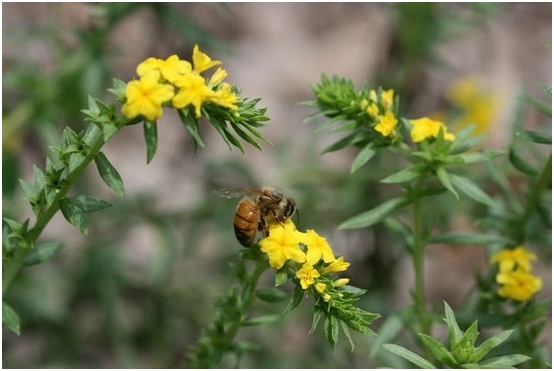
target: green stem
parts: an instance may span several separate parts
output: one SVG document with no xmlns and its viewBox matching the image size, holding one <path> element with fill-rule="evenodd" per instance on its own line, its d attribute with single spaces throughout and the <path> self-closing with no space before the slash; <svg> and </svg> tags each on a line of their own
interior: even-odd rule
<svg viewBox="0 0 554 371">
<path fill-rule="evenodd" d="M 535 181 L 528 193 L 527 202 L 524 210 L 516 225 L 516 228 L 513 235 L 516 243 L 520 244 L 524 242 L 525 238 L 525 229 L 534 212 L 535 212 L 543 194 L 543 190 L 547 188 L 548 184 L 552 177 L 552 155 L 550 154 L 536 182 Z"/>
<path fill-rule="evenodd" d="M 414 298 L 416 309 L 419 319 L 420 331 L 426 334 L 430 334 L 430 323 L 426 308 L 425 288 L 424 277 L 424 256 L 426 244 L 423 234 L 422 220 L 421 199 L 421 192 L 425 184 L 426 178 L 425 175 L 420 178 L 416 187 L 415 198 L 413 204 L 413 252 L 413 262 L 415 279 Z"/>
<path fill-rule="evenodd" d="M 98 153 L 106 141 L 100 128 L 94 124 L 88 127 L 85 137 L 88 143 L 91 143 L 88 153 L 80 165 L 74 169 L 69 173 L 63 186 L 59 188 L 55 198 L 48 207 L 38 214 L 34 226 L 25 234 L 27 246 L 33 246 L 46 226 L 59 209 L 59 202 L 67 193 L 75 181 L 78 177 L 90 163 Z M 25 257 L 30 250 L 22 247 L 15 251 L 11 259 L 3 266 L 2 275 L 2 279 L 3 297 L 7 290 L 22 267 Z M 118 126 L 118 131 L 120 130 L 122 126 Z"/>
<path fill-rule="evenodd" d="M 210 327 L 206 332 L 198 341 L 196 347 L 190 352 L 190 362 L 187 366 L 190 368 L 217 368 L 225 352 L 231 351 L 235 348 L 234 339 L 239 331 L 248 315 L 251 304 L 255 296 L 255 292 L 260 276 L 268 268 L 267 261 L 258 261 L 256 266 L 252 273 L 241 279 L 239 290 L 231 290 L 222 301 L 225 304 L 218 307 L 218 311 L 215 319 Z M 242 261 L 237 264 L 245 264 Z"/>
</svg>

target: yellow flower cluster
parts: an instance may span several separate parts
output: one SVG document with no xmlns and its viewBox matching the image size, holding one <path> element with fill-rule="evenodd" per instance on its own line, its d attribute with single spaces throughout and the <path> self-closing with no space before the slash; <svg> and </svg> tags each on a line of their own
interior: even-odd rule
<svg viewBox="0 0 554 371">
<path fill-rule="evenodd" d="M 361 106 L 370 117 L 377 123 L 374 127 L 375 130 L 384 136 L 394 136 L 394 130 L 398 122 L 397 119 L 392 111 L 394 103 L 394 90 L 390 89 L 382 92 L 378 98 L 377 92 L 372 89 L 369 93 L 369 99 L 362 99 Z"/>
<path fill-rule="evenodd" d="M 296 276 L 299 280 L 302 288 L 305 290 L 314 285 L 316 291 L 322 294 L 326 287 L 325 283 L 320 282 L 319 278 L 334 273 L 346 270 L 350 264 L 344 261 L 343 257 L 336 258 L 330 246 L 325 238 L 318 235 L 314 230 L 310 230 L 303 232 L 298 231 L 291 219 L 287 219 L 284 223 L 274 223 L 269 225 L 269 235 L 259 242 L 261 251 L 268 255 L 270 266 L 277 270 L 283 267 L 288 259 L 303 265 L 296 271 Z M 342 279 L 339 284 L 344 285 L 349 281 Z"/>
<path fill-rule="evenodd" d="M 128 83 L 125 92 L 126 100 L 122 107 L 122 113 L 129 118 L 134 118 L 138 116 L 144 116 L 148 121 L 153 121 L 162 116 L 162 105 L 168 105 L 178 109 L 193 107 L 196 118 L 201 117 L 201 109 L 203 104 L 214 103 L 233 111 L 237 110 L 238 97 L 233 93 L 229 84 L 223 81 L 228 73 L 223 69 L 219 67 L 207 81 L 201 74 L 212 67 L 220 65 L 222 61 L 214 60 L 199 50 L 197 45 L 193 48 L 192 64 L 185 60 L 180 60 L 176 54 L 164 60 L 152 57 L 139 64 L 136 71 L 139 78 Z"/>
<path fill-rule="evenodd" d="M 514 249 L 506 249 L 494 254 L 491 258 L 491 264 L 499 263 L 499 270 L 496 279 L 497 283 L 501 285 L 497 292 L 499 296 L 519 301 L 526 301 L 530 299 L 542 289 L 542 280 L 531 273 L 531 260 L 536 260 L 536 255 L 528 251 L 524 247 L 520 246 Z"/>
<path fill-rule="evenodd" d="M 413 127 L 410 133 L 411 138 L 414 143 L 418 143 L 428 138 L 437 138 L 439 134 L 442 128 L 444 139 L 450 141 L 455 141 L 455 135 L 448 132 L 446 126 L 440 121 L 433 120 L 427 117 L 426 117 L 414 120 L 411 120 Z"/>
</svg>

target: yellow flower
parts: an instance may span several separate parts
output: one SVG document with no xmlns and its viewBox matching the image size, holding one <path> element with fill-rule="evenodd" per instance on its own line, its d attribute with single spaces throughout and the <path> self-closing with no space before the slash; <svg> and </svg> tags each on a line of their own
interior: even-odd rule
<svg viewBox="0 0 554 371">
<path fill-rule="evenodd" d="M 179 59 L 177 55 L 173 55 L 164 60 L 153 58 L 149 58 L 137 67 L 137 75 L 142 76 L 146 73 L 154 69 L 159 70 L 163 78 L 172 83 L 175 83 L 176 79 L 181 76 L 191 72 L 192 68 L 191 64 L 187 61 Z"/>
<path fill-rule="evenodd" d="M 496 280 L 501 286 L 497 291 L 498 295 L 505 298 L 513 299 L 519 301 L 525 301 L 530 299 L 542 289 L 542 280 L 538 277 L 528 272 L 521 269 L 517 269 L 514 271 L 497 273 Z"/>
<path fill-rule="evenodd" d="M 238 107 L 236 104 L 239 100 L 237 96 L 232 92 L 231 87 L 228 83 L 222 82 L 219 89 L 215 91 L 212 95 L 207 98 L 206 101 L 215 103 L 216 104 L 229 109 L 232 111 L 237 111 Z"/>
<path fill-rule="evenodd" d="M 499 272 L 509 272 L 515 269 L 520 269 L 525 272 L 531 272 L 531 260 L 536 260 L 536 256 L 534 253 L 530 252 L 523 247 L 519 246 L 514 249 L 505 249 L 494 254 L 490 259 L 490 263 L 499 263 Z"/>
<path fill-rule="evenodd" d="M 121 109 L 123 114 L 128 118 L 133 118 L 142 115 L 149 121 L 153 121 L 162 116 L 162 104 L 170 100 L 174 95 L 174 86 L 159 83 L 160 75 L 158 71 L 152 70 L 143 75 L 139 80 L 132 81 L 127 84 L 125 92 L 126 100 Z"/>
<path fill-rule="evenodd" d="M 325 302 L 329 302 L 331 300 L 331 296 L 328 294 L 324 294 L 323 299 Z"/>
<path fill-rule="evenodd" d="M 384 108 L 388 111 L 392 109 L 393 102 L 394 90 L 392 89 L 388 89 L 390 90 L 383 91 L 381 94 L 381 103 Z"/>
<path fill-rule="evenodd" d="M 214 73 L 210 79 L 208 83 L 208 87 L 212 88 L 216 86 L 222 82 L 228 74 L 226 70 L 222 68 L 219 67 Z"/>
<path fill-rule="evenodd" d="M 350 279 L 346 278 L 341 278 L 336 280 L 332 283 L 333 287 L 340 287 L 344 286 L 349 283 Z"/>
<path fill-rule="evenodd" d="M 320 236 L 313 230 L 307 230 L 306 233 L 297 232 L 297 237 L 299 241 L 307 246 L 307 250 L 306 257 L 308 263 L 312 265 L 316 264 L 323 256 L 323 261 L 327 263 L 335 261 L 335 257 L 333 252 L 330 246 L 325 238 Z"/>
<path fill-rule="evenodd" d="M 300 279 L 300 282 L 303 289 L 306 290 L 307 288 L 315 283 L 315 278 L 319 277 L 320 276 L 319 272 L 315 269 L 314 269 L 312 265 L 308 263 L 305 263 L 302 267 L 302 268 L 297 271 L 296 276 L 296 277 Z"/>
<path fill-rule="evenodd" d="M 369 103 L 367 99 L 363 99 L 360 103 L 360 107 L 363 111 L 364 110 L 368 107 Z"/>
<path fill-rule="evenodd" d="M 279 224 L 269 225 L 269 236 L 261 240 L 259 243 L 261 251 L 266 253 L 269 259 L 269 263 L 271 267 L 277 270 L 281 268 L 289 258 L 300 263 L 304 263 L 306 259 L 305 253 L 300 249 L 299 242 L 291 230 L 283 227 Z"/>
<path fill-rule="evenodd" d="M 377 102 L 377 94 L 375 90 L 373 88 L 371 91 L 370 89 L 369 96 L 370 100 L 374 102 Z"/>
<path fill-rule="evenodd" d="M 371 117 L 374 118 L 375 118 L 378 116 L 379 110 L 378 106 L 375 103 L 371 103 L 366 109 L 367 114 Z"/>
<path fill-rule="evenodd" d="M 198 45 L 195 45 L 193 51 L 193 59 L 194 71 L 199 74 L 208 69 L 214 66 L 221 64 L 222 62 L 218 60 L 212 60 L 209 56 L 204 53 L 200 51 Z"/>
<path fill-rule="evenodd" d="M 174 82 L 177 87 L 179 87 L 179 91 L 175 95 L 172 101 L 174 107 L 178 109 L 183 108 L 191 104 L 195 107 L 195 114 L 197 118 L 201 116 L 201 107 L 204 101 L 213 95 L 213 91 L 205 85 L 205 79 L 199 75 L 191 74 L 188 74 L 181 76 Z"/>
<path fill-rule="evenodd" d="M 343 257 L 338 257 L 340 258 L 336 259 L 329 264 L 330 265 L 322 269 L 321 273 L 325 275 L 325 274 L 338 272 L 346 270 L 349 267 L 350 263 L 346 262 L 345 262 Z"/>
<path fill-rule="evenodd" d="M 324 283 L 318 282 L 320 283 L 316 283 L 314 287 L 315 287 L 316 291 L 321 294 L 325 291 L 327 287 L 326 286 Z"/>
<path fill-rule="evenodd" d="M 411 120 L 413 127 L 410 134 L 411 138 L 414 143 L 418 143 L 428 138 L 437 138 L 442 127 L 444 139 L 450 141 L 455 141 L 455 135 L 451 133 L 448 133 L 446 126 L 442 122 L 433 120 L 427 117 L 426 117 L 414 120 Z"/>
<path fill-rule="evenodd" d="M 476 128 L 471 135 L 478 135 L 488 131 L 496 115 L 496 102 L 497 98 L 492 94 L 484 89 L 478 78 L 474 76 L 466 76 L 454 82 L 447 93 L 447 98 L 460 113 L 460 114 L 453 127 L 461 129 L 470 124 L 476 124 Z"/>
<path fill-rule="evenodd" d="M 393 134 L 397 123 L 397 119 L 391 111 L 388 111 L 385 116 L 379 115 L 381 116 L 378 116 L 379 123 L 375 126 L 375 130 L 382 134 L 384 137 L 389 136 L 392 132 Z"/>
</svg>

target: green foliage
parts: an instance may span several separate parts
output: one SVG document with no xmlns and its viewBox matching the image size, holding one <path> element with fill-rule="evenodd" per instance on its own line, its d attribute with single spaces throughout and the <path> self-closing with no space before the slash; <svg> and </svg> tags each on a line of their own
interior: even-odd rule
<svg viewBox="0 0 554 371">
<path fill-rule="evenodd" d="M 530 359 L 530 357 L 519 354 L 514 354 L 497 357 L 485 358 L 493 349 L 501 344 L 512 334 L 512 330 L 504 331 L 493 336 L 485 340 L 478 347 L 474 346 L 478 336 L 477 325 L 477 321 L 474 321 L 470 327 L 464 332 L 460 328 L 455 317 L 454 313 L 448 304 L 444 301 L 445 320 L 448 327 L 449 339 L 449 347 L 444 346 L 440 341 L 426 334 L 419 334 L 424 346 L 441 365 L 451 368 L 511 368 Z M 387 350 L 402 357 L 421 368 L 436 368 L 433 364 L 429 363 L 426 359 L 400 346 L 393 344 L 386 344 L 382 346 Z"/>
</svg>

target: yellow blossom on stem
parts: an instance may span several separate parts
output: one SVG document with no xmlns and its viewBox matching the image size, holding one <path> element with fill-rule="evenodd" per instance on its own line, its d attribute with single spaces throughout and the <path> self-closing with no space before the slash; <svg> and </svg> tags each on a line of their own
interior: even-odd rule
<svg viewBox="0 0 554 371">
<path fill-rule="evenodd" d="M 321 273 L 325 275 L 325 274 L 338 272 L 346 270 L 349 267 L 350 263 L 346 262 L 345 262 L 343 257 L 338 257 L 340 258 L 336 259 L 329 264 L 329 266 L 325 267 L 321 270 Z"/>
<path fill-rule="evenodd" d="M 144 116 L 148 121 L 153 121 L 162 116 L 162 104 L 170 100 L 174 95 L 174 87 L 168 84 L 163 84 L 159 83 L 160 73 L 154 69 L 149 72 L 144 74 L 140 79 L 129 82 L 126 87 L 125 94 L 126 100 L 121 109 L 123 114 L 128 118 L 134 118 L 140 115 Z"/>
<path fill-rule="evenodd" d="M 426 117 L 415 120 L 411 120 L 413 127 L 410 134 L 411 138 L 414 143 L 418 143 L 428 138 L 437 138 L 442 127 L 444 139 L 450 141 L 455 141 L 455 135 L 448 132 L 446 127 L 443 122 L 437 121 Z"/>
<path fill-rule="evenodd" d="M 514 271 L 497 273 L 496 280 L 501 286 L 497 291 L 499 296 L 519 301 L 526 301 L 530 299 L 542 289 L 542 280 L 538 277 L 528 272 L 521 269 L 517 269 Z"/>
<path fill-rule="evenodd" d="M 393 88 L 385 91 L 384 90 L 381 94 L 381 103 L 384 108 L 388 111 L 392 109 L 393 103 L 394 92 Z"/>
<path fill-rule="evenodd" d="M 180 60 L 177 55 L 173 55 L 164 60 L 153 58 L 149 58 L 145 61 L 140 64 L 137 68 L 137 75 L 142 76 L 146 73 L 154 69 L 158 69 L 164 79 L 172 83 L 175 83 L 176 79 L 180 76 L 184 75 L 192 71 L 192 67 L 189 62 L 184 60 Z"/>
<path fill-rule="evenodd" d="M 494 254 L 490 259 L 491 263 L 499 263 L 499 272 L 508 272 L 513 270 L 517 268 L 527 272 L 531 272 L 531 260 L 536 260 L 536 255 L 528 250 L 521 246 L 516 247 L 518 248 L 512 249 L 505 249 Z"/>
<path fill-rule="evenodd" d="M 212 94 L 205 100 L 216 104 L 229 109 L 232 111 L 237 111 L 238 107 L 236 104 L 239 100 L 237 96 L 232 92 L 231 87 L 228 83 L 223 82 L 220 86 L 221 87 Z"/>
<path fill-rule="evenodd" d="M 315 287 L 316 291 L 321 294 L 325 291 L 327 287 L 326 286 L 324 283 L 318 282 L 320 283 L 316 283 L 314 287 Z"/>
<path fill-rule="evenodd" d="M 193 51 L 193 63 L 194 67 L 193 70 L 198 74 L 214 66 L 221 64 L 222 62 L 218 60 L 212 60 L 209 56 L 204 53 L 200 51 L 198 45 L 195 45 Z"/>
<path fill-rule="evenodd" d="M 370 89 L 369 96 L 370 100 L 374 102 L 377 102 L 377 94 L 375 90 L 373 88 L 371 91 Z"/>
<path fill-rule="evenodd" d="M 333 287 L 341 287 L 347 285 L 349 283 L 350 279 L 346 278 L 341 278 L 336 280 L 332 283 Z"/>
<path fill-rule="evenodd" d="M 296 276 L 296 277 L 300 279 L 300 283 L 303 289 L 306 290 L 307 288 L 315 283 L 315 278 L 318 278 L 320 275 L 318 271 L 310 264 L 309 263 L 305 263 L 302 267 L 302 268 L 297 271 Z"/>
<path fill-rule="evenodd" d="M 375 127 L 375 130 L 380 133 L 385 137 L 390 135 L 395 132 L 394 131 L 395 128 L 398 121 L 394 115 L 391 111 L 388 111 L 385 115 L 385 116 L 380 115 L 379 117 L 378 115 L 378 123 Z"/>
<path fill-rule="evenodd" d="M 205 79 L 199 75 L 191 74 L 188 74 L 181 76 L 174 82 L 177 87 L 179 87 L 179 91 L 175 95 L 172 101 L 174 107 L 178 109 L 186 107 L 191 104 L 195 107 L 195 114 L 197 118 L 201 116 L 201 107 L 204 101 L 213 95 L 213 91 L 205 85 Z"/>
<path fill-rule="evenodd" d="M 325 238 L 320 236 L 313 230 L 307 230 L 306 233 L 297 232 L 297 237 L 299 241 L 307 246 L 307 250 L 306 257 L 308 263 L 312 265 L 316 264 L 323 256 L 323 261 L 327 263 L 335 261 L 335 257 L 333 252 L 330 246 Z"/>
<path fill-rule="evenodd" d="M 300 249 L 299 242 L 291 230 L 285 228 L 277 223 L 269 226 L 269 236 L 261 240 L 259 243 L 261 251 L 267 254 L 269 259 L 269 263 L 271 267 L 277 270 L 281 268 L 289 258 L 290 259 L 303 264 L 306 260 L 306 254 Z"/>
<path fill-rule="evenodd" d="M 379 110 L 378 106 L 374 103 L 371 103 L 366 109 L 367 114 L 371 117 L 374 118 L 375 118 L 378 116 Z"/>
</svg>

